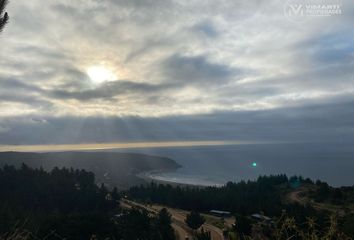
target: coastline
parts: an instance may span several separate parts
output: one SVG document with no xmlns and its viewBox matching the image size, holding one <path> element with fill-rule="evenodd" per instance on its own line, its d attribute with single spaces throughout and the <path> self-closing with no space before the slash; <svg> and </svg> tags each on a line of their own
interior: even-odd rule
<svg viewBox="0 0 354 240">
<path fill-rule="evenodd" d="M 180 181 L 179 182 L 177 178 L 173 178 L 176 180 L 170 179 L 168 179 L 165 177 L 158 176 L 158 174 L 171 173 L 176 171 L 172 171 L 158 170 L 159 171 L 153 170 L 155 171 L 147 171 L 136 174 L 136 178 L 137 177 L 143 180 L 147 183 L 151 183 L 152 182 L 158 184 L 170 185 L 176 187 L 176 186 L 185 187 L 195 187 L 199 188 L 214 187 L 220 187 L 224 185 L 222 184 L 211 184 L 213 183 L 207 184 L 200 184 L 189 182 L 184 182 Z M 166 179 L 161 179 L 164 178 Z"/>
</svg>

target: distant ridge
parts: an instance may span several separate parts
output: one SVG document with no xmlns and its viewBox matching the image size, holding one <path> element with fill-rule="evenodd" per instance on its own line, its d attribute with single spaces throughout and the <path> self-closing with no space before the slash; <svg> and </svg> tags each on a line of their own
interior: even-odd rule
<svg viewBox="0 0 354 240">
<path fill-rule="evenodd" d="M 144 181 L 136 177 L 137 174 L 147 171 L 173 171 L 177 169 L 181 166 L 171 159 L 166 157 L 152 156 L 142 154 L 109 152 L 57 152 L 43 153 L 21 152 L 0 152 L 0 166 L 11 165 L 18 167 L 23 163 L 33 168 L 39 168 L 41 167 L 46 170 L 50 170 L 56 167 L 63 168 L 86 169 L 84 170 L 95 172 L 97 183 L 104 183 L 109 186 L 116 186 L 120 188 L 126 188 Z"/>
</svg>

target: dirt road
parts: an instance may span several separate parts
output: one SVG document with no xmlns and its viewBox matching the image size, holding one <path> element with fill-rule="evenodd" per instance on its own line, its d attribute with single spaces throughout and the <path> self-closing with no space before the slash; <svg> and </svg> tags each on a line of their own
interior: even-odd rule
<svg viewBox="0 0 354 240">
<path fill-rule="evenodd" d="M 290 201 L 290 202 L 294 202 L 298 203 L 302 205 L 305 205 L 307 202 L 305 198 L 301 197 L 301 193 L 302 194 L 306 191 L 303 189 L 299 189 L 294 191 L 293 191 L 289 193 L 287 197 Z"/>
<path fill-rule="evenodd" d="M 160 211 L 162 208 L 166 208 L 170 213 L 172 217 L 173 218 L 171 219 L 180 224 L 186 229 L 190 229 L 186 226 L 185 221 L 186 217 L 189 212 L 184 210 L 171 208 L 157 205 L 151 205 L 150 208 L 156 210 L 156 211 Z M 205 231 L 209 231 L 211 232 L 212 240 L 224 240 L 222 230 L 210 224 L 206 223 L 201 226 L 203 227 Z"/>
<path fill-rule="evenodd" d="M 187 215 L 190 212 L 186 211 L 157 205 L 145 205 L 130 201 L 126 200 L 122 201 L 122 204 L 133 206 L 136 206 L 144 208 L 147 210 L 156 214 L 157 213 L 163 208 L 166 208 L 171 215 L 172 220 L 173 224 L 172 226 L 176 232 L 180 240 L 185 240 L 186 235 L 189 239 L 193 239 L 191 237 L 191 230 L 187 227 L 185 223 L 185 219 Z M 204 223 L 202 227 L 203 227 L 205 231 L 209 231 L 211 232 L 212 240 L 224 240 L 223 233 L 221 229 L 214 226 L 208 223 Z"/>
<path fill-rule="evenodd" d="M 182 240 L 184 240 L 188 238 L 188 239 L 192 239 L 191 235 L 180 226 L 175 223 L 172 223 L 171 225 L 174 230 L 176 234 L 177 239 Z"/>
<path fill-rule="evenodd" d="M 171 225 L 174 230 L 176 234 L 177 239 L 182 240 L 188 239 L 192 239 L 192 236 L 189 229 L 185 226 L 184 221 L 184 219 L 182 222 L 179 216 L 175 216 L 169 211 L 171 215 L 172 220 L 172 224 Z M 158 209 L 134 202 L 125 200 L 124 200 L 122 201 L 121 202 L 121 207 L 125 208 L 140 207 L 145 209 L 150 212 L 157 215 L 160 209 Z"/>
</svg>

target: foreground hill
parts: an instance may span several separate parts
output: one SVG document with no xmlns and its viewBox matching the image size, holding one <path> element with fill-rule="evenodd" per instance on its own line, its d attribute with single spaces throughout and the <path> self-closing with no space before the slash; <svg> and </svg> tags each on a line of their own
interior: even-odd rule
<svg viewBox="0 0 354 240">
<path fill-rule="evenodd" d="M 154 205 L 168 207 L 172 214 L 174 208 L 180 216 L 182 209 L 186 211 L 197 211 L 210 214 L 210 210 L 219 210 L 228 212 L 225 216 L 234 216 L 236 220 L 234 227 L 224 229 L 225 225 L 224 220 L 215 223 L 215 227 L 240 234 L 251 235 L 256 239 L 312 239 L 322 239 L 326 240 L 333 239 L 354 239 L 354 187 L 331 187 L 326 183 L 319 180 L 315 182 L 310 179 L 294 176 L 289 178 L 285 175 L 276 175 L 274 176 L 261 176 L 256 180 L 250 181 L 230 182 L 220 187 L 186 187 L 165 185 L 153 183 L 146 185 L 132 187 L 123 194 L 131 201 L 144 203 L 150 206 Z M 332 229 L 332 235 L 334 226 L 340 234 L 344 234 L 352 238 L 341 238 L 335 237 L 327 238 L 328 229 Z M 309 233 L 315 231 L 322 234 L 317 238 L 308 238 L 300 235 Z M 287 232 L 287 236 L 273 237 L 283 231 Z M 224 213 L 212 213 L 212 214 L 224 217 Z M 297 237 L 289 237 L 297 235 Z"/>
<path fill-rule="evenodd" d="M 146 171 L 173 171 L 180 167 L 174 160 L 165 157 L 161 157 L 138 154 L 127 153 L 105 152 L 64 152 L 42 153 L 3 152 L 0 152 L 0 167 L 7 165 L 12 165 L 18 168 L 23 163 L 33 168 L 38 168 L 42 167 L 45 170 L 51 170 L 55 167 L 63 168 L 62 167 L 78 169 L 84 169 L 88 171 L 91 171 L 95 174 L 97 183 L 104 183 L 108 186 L 116 186 L 119 188 L 126 188 L 133 185 L 141 183 L 143 180 L 139 179 L 136 174 Z"/>
<path fill-rule="evenodd" d="M 23 163 L 19 168 L 8 166 L 0 167 L 0 240 L 64 240 L 104 239 L 141 240 L 175 240 L 173 230 L 170 225 L 170 219 L 167 212 L 163 211 L 157 216 L 149 216 L 147 211 L 136 209 L 123 210 L 119 206 L 120 195 L 116 188 L 110 191 L 104 185 L 96 186 L 94 174 L 85 170 L 61 169 L 56 168 L 47 172 L 41 169 L 32 169 Z"/>
<path fill-rule="evenodd" d="M 284 175 L 259 177 L 256 181 L 229 183 L 222 187 L 210 187 L 204 188 L 181 186 L 158 185 L 154 183 L 132 188 L 119 193 L 116 188 L 111 191 L 103 185 L 97 186 L 94 173 L 79 169 L 55 168 L 49 172 L 39 169 L 32 169 L 24 164 L 17 168 L 10 166 L 0 167 L 0 240 L 63 239 L 74 240 L 93 239 L 152 240 L 175 240 L 174 229 L 177 239 L 185 239 L 185 236 L 195 236 L 194 240 L 219 240 L 223 239 L 238 240 L 252 239 L 299 240 L 321 240 L 349 239 L 354 236 L 353 229 L 353 214 L 349 208 L 344 212 L 332 211 L 328 204 L 334 204 L 338 207 L 352 203 L 353 188 L 333 188 L 320 181 L 315 182 L 299 177 L 288 177 Z M 220 209 L 229 211 L 229 214 L 212 216 L 208 214 L 210 209 Z M 202 224 L 200 231 L 192 230 L 198 228 Z M 197 211 L 205 213 L 201 217 Z"/>
</svg>

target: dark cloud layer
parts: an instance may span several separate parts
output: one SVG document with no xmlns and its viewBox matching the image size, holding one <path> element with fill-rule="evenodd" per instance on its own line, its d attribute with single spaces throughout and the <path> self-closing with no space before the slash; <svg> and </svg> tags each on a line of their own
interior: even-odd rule
<svg viewBox="0 0 354 240">
<path fill-rule="evenodd" d="M 347 102 L 339 102 L 335 104 L 320 104 L 306 107 L 261 111 L 219 112 L 211 114 L 152 118 L 128 117 L 62 117 L 58 118 L 29 116 L 25 118 L 3 118 L 0 123 L 0 144 L 58 144 L 81 143 L 101 143 L 135 141 L 167 141 L 204 140 L 240 140 L 251 141 L 308 142 L 321 142 L 348 143 L 354 140 L 354 122 L 354 112 L 353 108 L 354 100 Z"/>
<path fill-rule="evenodd" d="M 62 99 L 75 99 L 81 101 L 85 101 L 97 99 L 110 99 L 116 96 L 132 93 L 130 94 L 143 94 L 156 93 L 160 91 L 167 91 L 171 85 L 155 85 L 143 83 L 136 83 L 129 81 L 121 81 L 123 80 L 115 82 L 109 82 L 104 84 L 97 88 L 93 89 L 78 91 L 54 90 L 46 94 L 52 97 Z"/>
</svg>

